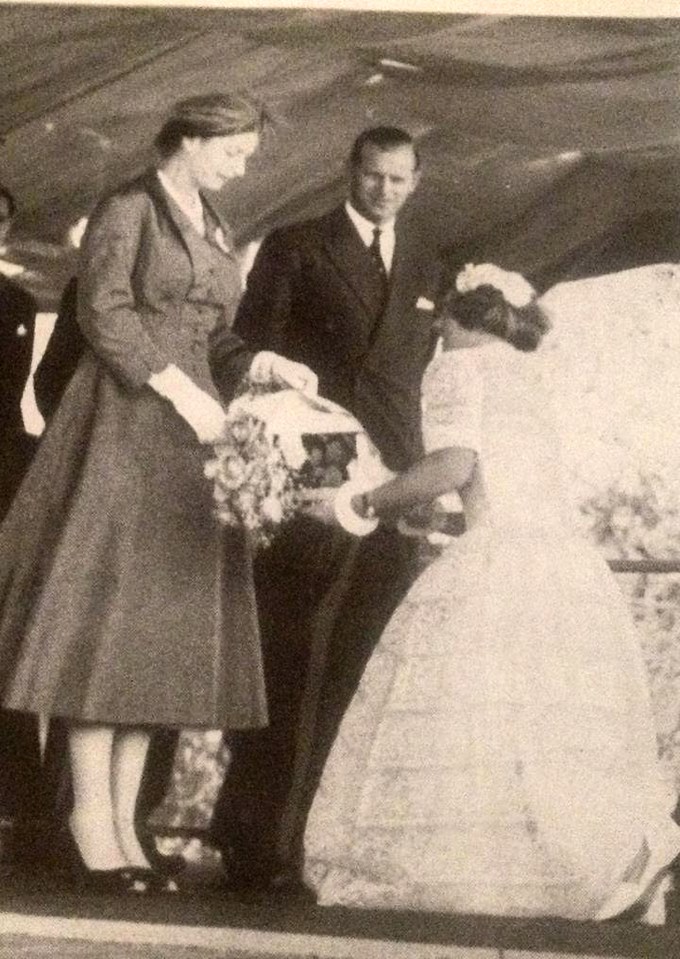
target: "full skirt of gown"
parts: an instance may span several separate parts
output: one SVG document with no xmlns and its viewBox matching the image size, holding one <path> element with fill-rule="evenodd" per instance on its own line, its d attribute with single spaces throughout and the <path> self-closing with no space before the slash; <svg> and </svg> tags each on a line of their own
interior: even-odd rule
<svg viewBox="0 0 680 959">
<path fill-rule="evenodd" d="M 452 543 L 420 577 L 391 620 L 369 664 L 334 745 L 307 825 L 305 875 L 322 904 L 527 916 L 553 915 L 589 919 L 619 882 L 646 836 L 677 829 L 669 819 L 673 803 L 660 779 L 645 669 L 637 636 L 623 598 L 603 559 L 577 536 L 556 528 L 552 539 L 541 529 L 502 527 L 483 522 Z"/>
</svg>

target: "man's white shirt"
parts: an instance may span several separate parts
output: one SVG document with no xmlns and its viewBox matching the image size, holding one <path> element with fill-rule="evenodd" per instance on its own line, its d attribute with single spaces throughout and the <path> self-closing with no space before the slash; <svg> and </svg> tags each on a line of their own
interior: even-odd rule
<svg viewBox="0 0 680 959">
<path fill-rule="evenodd" d="M 377 224 L 367 219 L 355 210 L 349 201 L 345 201 L 345 208 L 347 215 L 357 231 L 362 241 L 367 248 L 372 244 L 376 227 L 381 231 L 379 242 L 381 256 L 388 276 L 391 269 L 395 245 L 395 222 L 394 218 L 382 224 Z"/>
</svg>

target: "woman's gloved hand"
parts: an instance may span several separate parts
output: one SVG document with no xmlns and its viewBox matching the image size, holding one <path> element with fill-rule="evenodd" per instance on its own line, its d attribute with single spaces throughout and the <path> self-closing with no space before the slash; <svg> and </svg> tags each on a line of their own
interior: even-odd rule
<svg viewBox="0 0 680 959">
<path fill-rule="evenodd" d="M 209 443 L 218 439 L 222 433 L 226 418 L 225 411 L 219 402 L 195 384 L 191 378 L 175 365 L 171 364 L 159 373 L 152 375 L 148 382 L 153 389 L 171 403 L 177 412 L 193 430 L 201 443 Z"/>
</svg>

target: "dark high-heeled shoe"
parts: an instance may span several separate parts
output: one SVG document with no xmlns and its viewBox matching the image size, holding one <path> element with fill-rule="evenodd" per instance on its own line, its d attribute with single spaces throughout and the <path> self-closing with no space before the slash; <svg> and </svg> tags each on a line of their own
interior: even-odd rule
<svg viewBox="0 0 680 959">
<path fill-rule="evenodd" d="M 65 824 L 57 833 L 55 839 L 55 862 L 60 863 L 57 872 L 61 880 L 81 892 L 112 895 L 145 894 L 151 887 L 141 871 L 127 866 L 110 869 L 91 869 L 85 864 L 74 836 L 69 826 Z"/>
<path fill-rule="evenodd" d="M 132 877 L 146 884 L 150 893 L 176 893 L 180 891 L 180 884 L 175 876 L 168 875 L 152 867 L 129 867 L 129 871 Z"/>
<path fill-rule="evenodd" d="M 137 838 L 147 859 L 154 870 L 167 876 L 176 877 L 186 869 L 187 861 L 182 855 L 176 854 L 167 855 L 160 852 L 156 844 L 154 835 L 148 828 L 137 826 L 136 831 Z"/>
</svg>

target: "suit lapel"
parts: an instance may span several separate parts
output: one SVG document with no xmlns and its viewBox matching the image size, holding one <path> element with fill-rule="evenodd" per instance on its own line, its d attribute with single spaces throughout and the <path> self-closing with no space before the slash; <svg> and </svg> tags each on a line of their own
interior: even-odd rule
<svg viewBox="0 0 680 959">
<path fill-rule="evenodd" d="M 403 305 L 414 283 L 417 283 L 416 270 L 417 265 L 414 261 L 414 253 L 412 245 L 408 243 L 404 235 L 404 231 L 397 226 L 395 240 L 395 246 L 390 275 L 390 281 L 388 298 L 382 319 L 383 320 L 392 313 L 395 306 L 398 308 Z"/>
<path fill-rule="evenodd" d="M 391 355 L 391 350 L 385 348 L 386 344 L 403 335 L 403 326 L 405 322 L 430 322 L 427 314 L 418 320 L 415 304 L 418 294 L 432 295 L 432 291 L 426 286 L 427 259 L 420 245 L 410 234 L 408 230 L 400 230 L 397 224 L 396 242 L 390 277 L 390 289 L 386 307 L 377 323 L 370 342 L 370 352 L 380 354 L 382 350 L 387 355 Z"/>
<path fill-rule="evenodd" d="M 372 306 L 374 297 L 373 290 L 373 280 L 367 262 L 367 251 L 361 239 L 354 228 L 343 207 L 339 207 L 330 213 L 323 223 L 322 227 L 324 248 L 335 269 L 355 295 L 361 306 L 369 329 L 373 321 Z"/>
</svg>

